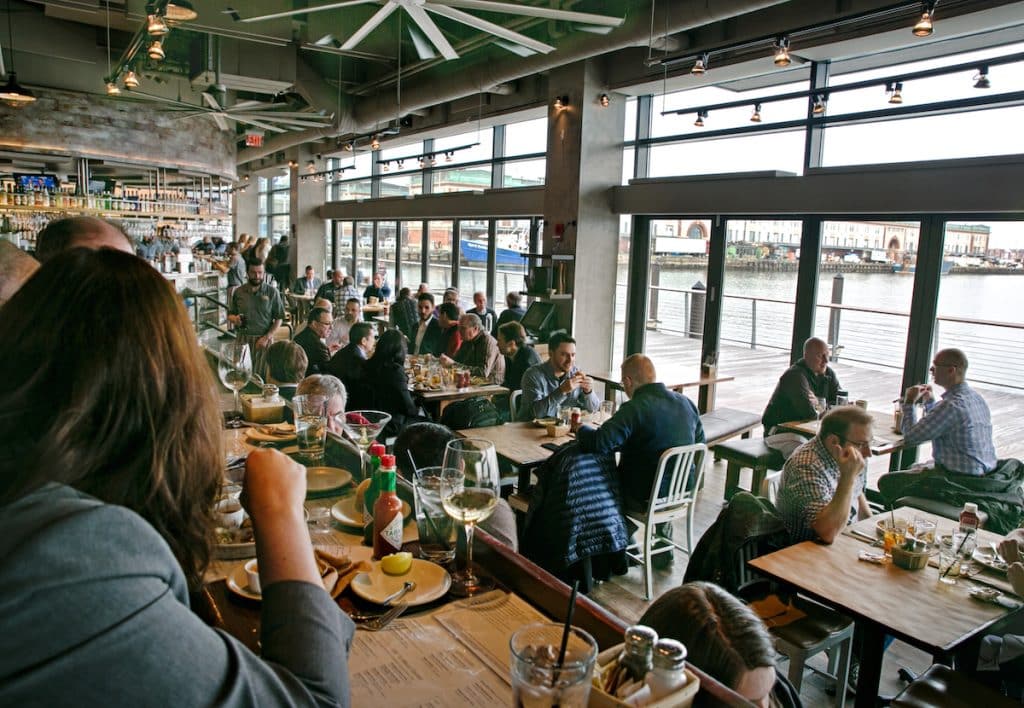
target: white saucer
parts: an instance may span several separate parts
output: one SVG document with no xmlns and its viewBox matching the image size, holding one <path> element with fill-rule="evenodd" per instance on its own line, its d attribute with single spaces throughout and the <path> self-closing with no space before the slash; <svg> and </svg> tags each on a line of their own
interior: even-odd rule
<svg viewBox="0 0 1024 708">
<path fill-rule="evenodd" d="M 977 548 L 973 553 L 973 560 L 988 569 L 1001 574 L 1007 574 L 1009 565 L 990 548 Z"/>
<path fill-rule="evenodd" d="M 227 588 L 237 595 L 250 600 L 261 601 L 262 597 L 260 593 L 252 591 L 249 586 L 247 574 L 245 568 L 245 562 L 234 567 L 226 579 Z"/>
<path fill-rule="evenodd" d="M 340 524 L 345 526 L 362 528 L 364 525 L 362 512 L 357 512 L 355 506 L 355 495 L 351 495 L 340 500 L 331 507 L 331 516 Z M 402 512 L 405 525 L 413 518 L 413 512 L 411 506 L 403 500 L 402 503 Z"/>
<path fill-rule="evenodd" d="M 307 494 L 320 494 L 335 490 L 348 484 L 352 481 L 352 474 L 346 470 L 334 467 L 316 466 L 307 468 Z"/>
<path fill-rule="evenodd" d="M 379 561 L 373 561 L 373 571 L 358 574 L 352 582 L 351 587 L 355 595 L 372 602 L 379 603 L 402 588 L 404 583 L 409 580 L 416 582 L 416 588 L 403 597 L 401 602 L 414 606 L 428 603 L 438 599 L 446 594 L 451 584 L 451 578 L 448 572 L 441 566 L 431 562 L 419 559 L 413 559 L 411 569 L 403 575 L 388 575 L 381 570 Z"/>
</svg>

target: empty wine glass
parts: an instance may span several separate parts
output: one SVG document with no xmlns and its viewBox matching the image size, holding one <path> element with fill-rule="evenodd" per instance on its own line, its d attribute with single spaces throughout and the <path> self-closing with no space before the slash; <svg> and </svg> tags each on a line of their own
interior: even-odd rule
<svg viewBox="0 0 1024 708">
<path fill-rule="evenodd" d="M 248 383 L 252 377 L 252 359 L 248 344 L 235 341 L 226 343 L 221 346 L 218 362 L 218 375 L 223 384 L 234 392 L 234 412 L 228 427 L 236 428 L 241 426 L 242 412 L 241 407 L 240 392 Z"/>
<path fill-rule="evenodd" d="M 450 592 L 457 596 L 467 596 L 488 590 L 493 587 L 493 580 L 476 576 L 473 569 L 473 538 L 476 524 L 489 518 L 496 508 L 500 490 L 500 477 L 494 445 L 488 440 L 467 438 L 450 441 L 446 447 L 443 463 L 444 468 L 457 470 L 462 473 L 443 478 L 441 482 L 441 495 L 443 507 L 448 515 L 464 525 L 467 545 L 465 570 L 454 573 Z"/>
</svg>

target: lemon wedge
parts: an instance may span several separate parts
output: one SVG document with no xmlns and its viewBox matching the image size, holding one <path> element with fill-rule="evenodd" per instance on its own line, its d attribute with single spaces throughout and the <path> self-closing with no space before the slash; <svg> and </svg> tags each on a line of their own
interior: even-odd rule
<svg viewBox="0 0 1024 708">
<path fill-rule="evenodd" d="M 398 552 L 400 553 L 391 554 L 383 557 L 380 562 L 380 566 L 383 572 L 390 575 L 401 575 L 406 573 L 410 570 L 412 563 L 412 554 L 408 552 Z"/>
</svg>

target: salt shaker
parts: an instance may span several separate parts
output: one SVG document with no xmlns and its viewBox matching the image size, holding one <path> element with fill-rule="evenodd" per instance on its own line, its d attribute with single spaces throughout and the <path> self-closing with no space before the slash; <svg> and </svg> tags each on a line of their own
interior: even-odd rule
<svg viewBox="0 0 1024 708">
<path fill-rule="evenodd" d="M 657 641 L 653 651 L 652 670 L 646 676 L 645 681 L 650 690 L 650 697 L 652 701 L 657 700 L 674 692 L 686 684 L 685 663 L 687 652 L 685 645 L 674 639 L 664 638 Z"/>
<path fill-rule="evenodd" d="M 605 684 L 605 692 L 615 695 L 624 684 L 634 682 L 642 682 L 647 672 L 651 670 L 653 649 L 658 637 L 656 631 L 649 627 L 641 625 L 635 625 L 626 629 L 624 636 L 624 647 L 618 658 L 616 667 L 610 674 Z"/>
</svg>

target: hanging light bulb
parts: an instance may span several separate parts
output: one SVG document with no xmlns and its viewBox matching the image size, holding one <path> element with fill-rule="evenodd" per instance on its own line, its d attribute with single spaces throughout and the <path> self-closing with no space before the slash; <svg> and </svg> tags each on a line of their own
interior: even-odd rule
<svg viewBox="0 0 1024 708">
<path fill-rule="evenodd" d="M 113 82 L 106 82 L 106 91 L 107 95 L 114 96 L 119 95 L 121 92 L 119 87 Z"/>
<path fill-rule="evenodd" d="M 936 2 L 932 0 L 924 3 L 922 16 L 915 25 L 912 30 L 913 35 L 919 37 L 927 37 L 933 34 L 933 19 Z"/>
<path fill-rule="evenodd" d="M 170 32 L 169 28 L 162 17 L 158 14 L 149 14 L 147 22 L 147 32 L 150 36 L 157 37 L 161 37 L 166 35 Z"/>
<path fill-rule="evenodd" d="M 125 76 L 123 81 L 125 88 L 130 90 L 136 88 L 141 84 L 134 70 L 129 70 Z"/>
<path fill-rule="evenodd" d="M 903 103 L 902 90 L 903 86 L 902 82 L 897 82 L 891 87 L 891 91 L 888 103 L 895 105 L 899 105 Z"/>
<path fill-rule="evenodd" d="M 351 140 L 344 144 L 344 150 L 347 152 L 354 152 L 355 142 Z"/>
<path fill-rule="evenodd" d="M 165 57 L 165 53 L 162 47 L 162 41 L 158 39 L 152 42 L 148 48 L 147 53 L 149 58 L 155 61 L 162 61 Z"/>
<path fill-rule="evenodd" d="M 974 87 L 976 89 L 991 89 L 991 83 L 988 77 L 988 66 L 980 66 L 978 72 L 973 78 L 975 82 Z"/>
<path fill-rule="evenodd" d="M 610 104 L 610 96 L 606 93 L 600 94 L 598 99 L 599 103 L 602 107 L 608 107 Z"/>
<path fill-rule="evenodd" d="M 814 115 L 820 115 L 825 114 L 827 98 L 822 94 L 815 95 L 815 100 L 811 110 Z"/>
<path fill-rule="evenodd" d="M 378 135 L 374 134 L 372 138 L 370 145 L 371 149 L 375 151 L 380 149 L 380 144 Z"/>
<path fill-rule="evenodd" d="M 773 61 L 776 66 L 783 67 L 790 65 L 791 61 L 788 50 L 789 44 L 789 38 L 784 36 L 777 39 L 775 45 L 776 50 Z"/>
<path fill-rule="evenodd" d="M 696 60 L 692 68 L 690 73 L 694 75 L 703 75 L 706 71 L 708 67 L 709 59 L 708 53 L 702 53 Z"/>
<path fill-rule="evenodd" d="M 696 120 L 695 120 L 694 125 L 695 127 L 704 128 L 704 118 L 706 118 L 708 114 L 707 111 L 698 111 Z"/>
<path fill-rule="evenodd" d="M 758 103 L 754 105 L 754 110 L 750 118 L 750 121 L 756 123 L 762 123 L 761 109 L 761 105 L 762 104 Z"/>
</svg>

